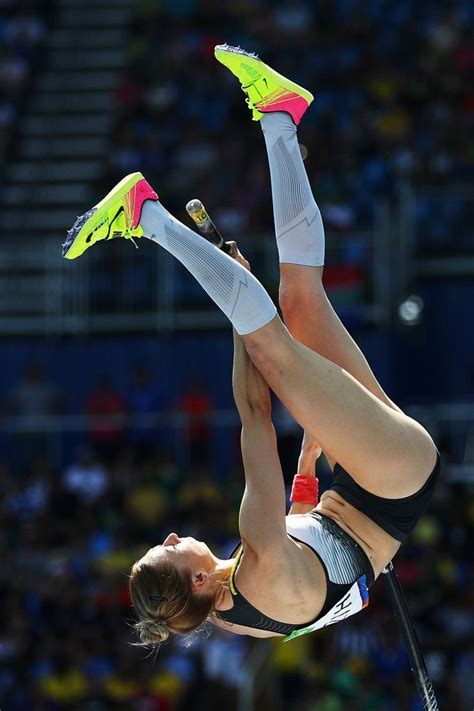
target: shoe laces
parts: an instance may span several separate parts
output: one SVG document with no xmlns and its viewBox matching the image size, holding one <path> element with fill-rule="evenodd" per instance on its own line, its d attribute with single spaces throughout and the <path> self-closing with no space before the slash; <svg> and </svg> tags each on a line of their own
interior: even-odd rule
<svg viewBox="0 0 474 711">
<path fill-rule="evenodd" d="M 136 249 L 139 249 L 138 245 L 135 240 L 133 235 L 132 235 L 130 230 L 126 230 L 128 231 L 124 232 L 124 237 L 132 242 Z"/>
<path fill-rule="evenodd" d="M 253 86 L 254 86 L 257 80 L 253 80 L 250 84 L 245 85 L 241 85 L 241 88 L 243 92 L 248 96 L 245 100 L 245 101 L 249 107 L 249 108 L 253 109 L 255 108 L 255 104 L 250 98 L 248 95 L 248 90 Z"/>
</svg>

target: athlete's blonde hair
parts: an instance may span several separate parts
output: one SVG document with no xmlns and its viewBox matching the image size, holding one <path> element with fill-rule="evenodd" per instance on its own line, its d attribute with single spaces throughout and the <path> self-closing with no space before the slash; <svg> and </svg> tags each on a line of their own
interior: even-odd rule
<svg viewBox="0 0 474 711">
<path fill-rule="evenodd" d="M 156 645 L 166 640 L 170 634 L 186 635 L 199 628 L 212 612 L 215 601 L 214 596 L 194 593 L 192 589 L 192 576 L 190 571 L 179 570 L 168 560 L 156 557 L 145 563 L 143 558 L 133 565 L 129 581 L 129 588 L 132 602 L 138 618 L 135 628 L 143 645 Z"/>
</svg>

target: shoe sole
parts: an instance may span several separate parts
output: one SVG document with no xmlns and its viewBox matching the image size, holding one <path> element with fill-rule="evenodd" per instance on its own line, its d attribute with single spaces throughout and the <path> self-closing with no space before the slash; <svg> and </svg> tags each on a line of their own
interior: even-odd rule
<svg viewBox="0 0 474 711">
<path fill-rule="evenodd" d="M 103 214 L 104 209 L 107 211 L 112 204 L 122 199 L 139 181 L 144 179 L 140 172 L 136 172 L 126 176 L 96 205 L 83 215 L 78 217 L 68 234 L 67 240 L 63 246 L 63 256 L 67 259 L 74 259 L 79 256 L 85 251 L 84 242 L 105 222 Z"/>
</svg>

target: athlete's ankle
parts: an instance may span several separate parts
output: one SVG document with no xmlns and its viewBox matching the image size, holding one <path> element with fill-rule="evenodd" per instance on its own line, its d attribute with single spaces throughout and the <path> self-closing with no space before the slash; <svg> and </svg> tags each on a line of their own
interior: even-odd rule
<svg viewBox="0 0 474 711">
<path fill-rule="evenodd" d="M 297 133 L 297 126 L 289 113 L 284 111 L 265 113 L 260 120 L 261 127 L 263 132 L 266 133 L 275 131 L 279 133 L 285 132 L 285 133 L 293 135 Z"/>
</svg>

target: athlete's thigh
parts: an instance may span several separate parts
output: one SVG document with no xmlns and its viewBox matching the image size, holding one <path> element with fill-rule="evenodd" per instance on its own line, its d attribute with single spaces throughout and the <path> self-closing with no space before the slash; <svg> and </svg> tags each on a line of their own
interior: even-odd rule
<svg viewBox="0 0 474 711">
<path fill-rule="evenodd" d="M 285 324 L 295 339 L 312 350 L 335 363 L 348 372 L 378 398 L 394 409 L 400 410 L 388 396 L 378 382 L 363 353 L 337 315 L 325 291 L 322 280 L 323 267 L 312 267 L 281 263 L 280 268 L 280 305 L 282 309 Z"/>
<path fill-rule="evenodd" d="M 433 468 L 436 460 L 436 449 L 428 433 L 415 421 L 381 401 L 344 369 L 310 350 L 293 339 L 279 319 L 275 318 L 271 323 L 244 338 L 250 356 L 270 386 L 299 423 L 315 437 L 326 452 L 354 477 L 359 484 L 376 495 L 394 498 L 411 495 L 421 487 Z"/>
</svg>

